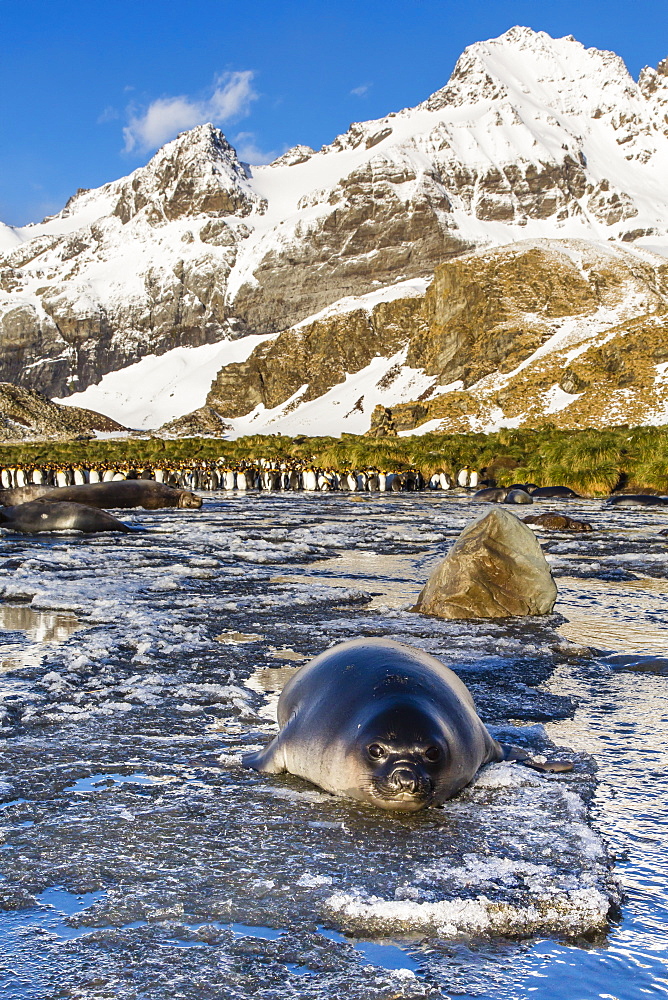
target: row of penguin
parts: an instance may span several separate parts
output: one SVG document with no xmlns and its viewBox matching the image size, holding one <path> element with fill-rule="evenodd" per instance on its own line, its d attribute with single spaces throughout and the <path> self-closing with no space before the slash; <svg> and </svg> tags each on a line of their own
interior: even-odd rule
<svg viewBox="0 0 668 1000">
<path fill-rule="evenodd" d="M 359 492 L 373 491 L 388 492 L 413 491 L 427 489 L 447 490 L 456 487 L 475 489 L 488 483 L 481 482 L 477 471 L 466 464 L 454 477 L 442 469 L 435 470 L 427 481 L 419 470 L 383 471 L 373 468 L 339 471 L 298 464 L 261 459 L 253 464 L 241 463 L 233 467 L 221 461 L 192 464 L 182 463 L 166 463 L 160 466 L 145 466 L 133 467 L 127 464 L 80 466 L 10 466 L 0 469 L 0 481 L 3 489 L 35 485 L 59 487 L 133 479 L 147 479 L 187 489 L 215 490 L 297 490 L 326 492 L 339 490 Z"/>
</svg>

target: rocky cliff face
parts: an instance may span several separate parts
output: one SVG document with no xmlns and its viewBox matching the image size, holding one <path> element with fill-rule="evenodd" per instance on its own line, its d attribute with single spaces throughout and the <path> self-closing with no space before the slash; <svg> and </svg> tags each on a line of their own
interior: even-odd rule
<svg viewBox="0 0 668 1000">
<path fill-rule="evenodd" d="M 523 239 L 572 238 L 657 246 L 668 245 L 668 78 L 665 61 L 633 81 L 618 56 L 516 27 L 497 39 L 473 45 L 463 53 L 447 85 L 419 106 L 356 125 L 317 152 L 299 145 L 267 167 L 244 166 L 219 130 L 207 124 L 185 133 L 159 151 L 145 168 L 94 191 L 79 191 L 58 216 L 22 230 L 0 229 L 0 378 L 58 396 L 81 390 L 146 355 L 258 333 L 285 331 L 345 296 L 359 296 L 410 278 L 430 278 L 437 267 L 479 246 L 502 245 Z M 403 343 L 411 342 L 409 367 L 472 382 L 490 365 L 461 355 L 471 338 L 451 301 L 424 318 L 436 341 L 406 328 Z M 338 374 L 355 370 L 377 350 L 387 353 L 399 340 L 375 343 L 376 331 L 359 336 L 366 346 L 349 346 L 334 323 L 321 337 L 332 336 L 332 349 L 286 336 L 282 346 L 299 360 L 310 394 L 330 380 L 308 368 L 307 357 L 326 357 Z M 231 410 L 257 401 L 267 406 L 299 383 L 277 370 L 281 358 L 274 344 L 253 360 L 255 375 L 237 374 L 248 387 Z M 488 317 L 496 332 L 487 344 L 493 358 L 522 356 L 543 336 L 526 321 L 520 339 L 498 307 Z M 223 401 L 230 396 L 222 374 L 213 393 Z M 472 302 L 477 325 L 488 306 Z M 537 307 L 551 287 L 535 290 Z M 508 281 L 520 263 L 507 261 Z"/>
<path fill-rule="evenodd" d="M 447 431 L 467 431 L 509 426 L 538 426 L 548 422 L 565 428 L 668 422 L 668 261 L 646 252 L 593 245 L 577 241 L 543 241 L 477 252 L 440 266 L 423 302 L 423 314 L 428 332 L 411 339 L 406 356 L 408 364 L 420 368 L 449 390 L 445 392 L 436 387 L 419 400 L 406 401 L 391 409 L 390 418 L 395 431 L 414 429 L 430 421 Z M 379 409 L 372 425 L 388 424 L 388 415 Z"/>
<path fill-rule="evenodd" d="M 289 401 L 293 409 L 304 403 L 317 399 L 346 378 L 347 374 L 361 371 L 377 357 L 390 357 L 402 348 L 411 336 L 426 332 L 421 299 L 399 298 L 389 302 L 382 302 L 369 309 L 361 307 L 342 314 L 336 314 L 288 330 L 272 341 L 257 348 L 246 362 L 223 367 L 212 384 L 207 403 L 226 417 L 242 416 L 259 406 L 270 410 Z"/>
<path fill-rule="evenodd" d="M 228 431 L 241 433 L 260 428 L 287 433 L 307 433 L 325 425 L 327 414 L 340 430 L 388 435 L 429 425 L 455 431 L 486 430 L 497 426 L 538 425 L 546 421 L 568 427 L 661 421 L 668 416 L 668 261 L 650 252 L 578 241 L 536 240 L 467 254 L 438 266 L 432 283 L 405 282 L 361 298 L 348 300 L 258 346 L 246 361 L 221 368 L 207 397 L 207 410 L 192 414 L 186 426 L 211 427 L 210 414 L 229 423 Z"/>
</svg>

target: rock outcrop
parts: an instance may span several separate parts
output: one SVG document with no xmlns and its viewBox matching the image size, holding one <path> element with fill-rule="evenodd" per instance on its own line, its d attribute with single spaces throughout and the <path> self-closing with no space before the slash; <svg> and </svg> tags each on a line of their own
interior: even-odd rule
<svg viewBox="0 0 668 1000">
<path fill-rule="evenodd" d="M 522 519 L 524 523 L 537 525 L 548 530 L 584 532 L 588 532 L 593 530 L 592 525 L 588 522 L 574 519 L 567 515 L 562 515 L 554 513 L 544 513 L 546 514 L 528 516 Z"/>
<path fill-rule="evenodd" d="M 411 337 L 425 331 L 421 298 L 397 298 L 370 306 L 361 301 L 360 307 L 344 313 L 335 312 L 285 331 L 278 338 L 257 347 L 246 362 L 226 366 L 217 373 L 206 402 L 227 418 L 242 416 L 260 405 L 269 410 L 291 399 L 291 405 L 296 406 L 318 398 L 348 375 L 364 369 L 376 357 L 391 357 L 404 346 Z"/>
<path fill-rule="evenodd" d="M 668 360 L 668 262 L 651 252 L 573 240 L 531 240 L 491 249 L 478 250 L 441 264 L 423 297 L 414 287 L 411 299 L 398 298 L 372 306 L 362 302 L 303 323 L 255 349 L 246 362 L 221 368 L 207 399 L 223 419 L 235 420 L 258 407 L 282 409 L 264 419 L 281 421 L 281 431 L 301 431 L 299 408 L 342 382 L 350 373 L 369 372 L 356 401 L 365 413 L 370 435 L 383 436 L 414 429 L 431 421 L 447 432 L 470 432 L 501 425 L 539 426 L 546 421 L 564 427 L 605 426 L 611 423 L 643 423 L 668 406 L 668 380 L 661 375 Z M 385 291 L 395 295 L 398 285 Z"/>
<path fill-rule="evenodd" d="M 531 530 L 510 512 L 497 507 L 475 520 L 462 531 L 445 558 L 434 571 L 419 596 L 414 611 L 449 619 L 486 618 L 549 614 L 556 600 L 557 589 L 540 546 Z"/>
<path fill-rule="evenodd" d="M 42 395 L 8 383 L 0 383 L 0 441 L 9 442 L 40 439 L 69 439 L 75 437 L 94 437 L 94 431 L 112 432 L 123 432 L 126 428 L 102 414 L 89 410 L 58 405 Z"/>
<path fill-rule="evenodd" d="M 223 420 L 220 416 L 212 407 L 205 405 L 191 413 L 162 425 L 160 429 L 160 435 L 168 437 L 220 437 L 229 433 L 232 429 L 232 425 L 227 421 Z"/>
</svg>

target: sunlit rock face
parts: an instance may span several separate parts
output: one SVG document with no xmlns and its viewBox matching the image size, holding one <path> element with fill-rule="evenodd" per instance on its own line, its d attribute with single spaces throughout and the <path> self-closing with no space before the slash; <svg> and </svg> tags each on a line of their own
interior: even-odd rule
<svg viewBox="0 0 668 1000">
<path fill-rule="evenodd" d="M 212 385 L 207 402 L 224 417 L 234 419 L 262 406 L 267 409 L 257 416 L 267 428 L 295 434 L 309 429 L 299 424 L 301 410 L 314 399 L 325 410 L 328 390 L 358 372 L 359 390 L 332 420 L 331 432 L 350 430 L 385 434 L 415 429 L 433 420 L 445 431 L 470 432 L 508 426 L 539 426 L 547 421 L 563 427 L 606 426 L 612 423 L 662 422 L 661 414 L 668 406 L 668 379 L 661 375 L 668 359 L 668 263 L 659 255 L 619 244 L 602 246 L 588 241 L 540 239 L 476 250 L 438 265 L 432 282 L 398 283 L 366 296 L 346 299 L 257 347 L 245 362 L 221 367 Z M 353 405 L 364 412 L 363 426 L 347 426 Z"/>
<path fill-rule="evenodd" d="M 557 589 L 540 546 L 531 530 L 509 512 L 497 507 L 466 526 L 443 561 L 435 570 L 419 595 L 415 611 L 448 619 L 483 618 L 549 614 L 556 600 Z"/>
<path fill-rule="evenodd" d="M 68 439 L 76 436 L 93 437 L 95 431 L 109 432 L 126 430 L 123 426 L 103 415 L 86 409 L 58 405 L 38 393 L 6 383 L 0 383 L 0 441 L 9 441 L 39 439 Z"/>
<path fill-rule="evenodd" d="M 259 404 L 271 408 L 283 403 L 299 391 L 299 404 L 316 399 L 334 385 L 343 381 L 348 373 L 361 371 L 377 357 L 391 357 L 404 346 L 410 335 L 426 329 L 422 313 L 422 300 L 418 298 L 400 298 L 390 302 L 382 302 L 371 309 L 359 308 L 347 313 L 331 315 L 283 332 L 276 340 L 260 345 L 245 363 L 227 365 L 219 371 L 212 385 L 208 403 L 229 417 L 242 416 Z"/>
<path fill-rule="evenodd" d="M 405 363 L 432 376 L 434 389 L 417 400 L 398 402 L 390 414 L 397 431 L 412 429 L 429 420 L 441 420 L 443 430 L 459 432 L 490 429 L 496 426 L 538 426 L 547 421 L 561 427 L 606 426 L 616 423 L 662 423 L 668 408 L 668 381 L 663 377 L 668 355 L 668 263 L 656 254 L 617 245 L 603 246 L 580 240 L 531 240 L 469 253 L 439 266 L 424 300 L 423 331 L 410 338 Z"/>
<path fill-rule="evenodd" d="M 430 278 L 439 265 L 476 247 L 507 244 L 519 239 L 580 238 L 602 242 L 664 241 L 668 234 L 668 203 L 665 193 L 668 86 L 664 62 L 633 80 L 618 56 L 526 28 L 513 28 L 499 38 L 471 45 L 461 56 L 447 85 L 423 103 L 370 122 L 358 123 L 317 152 L 299 145 L 268 166 L 248 167 L 214 125 L 201 125 L 167 144 L 142 169 L 96 190 L 78 192 L 55 218 L 16 230 L 0 226 L 0 377 L 62 397 L 150 354 L 257 333 L 281 332 L 341 298 L 414 277 Z M 437 338 L 419 353 L 430 370 L 433 353 L 446 360 L 452 350 Z M 476 377 L 476 363 L 463 376 L 467 383 Z"/>
</svg>

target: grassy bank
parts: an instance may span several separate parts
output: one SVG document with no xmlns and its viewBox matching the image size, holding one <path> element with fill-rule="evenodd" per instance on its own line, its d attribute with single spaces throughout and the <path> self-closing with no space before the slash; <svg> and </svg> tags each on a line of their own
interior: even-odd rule
<svg viewBox="0 0 668 1000">
<path fill-rule="evenodd" d="M 0 463 L 29 465 L 46 463 L 87 464 L 127 462 L 136 467 L 165 462 L 224 460 L 228 465 L 262 458 L 291 459 L 337 469 L 375 467 L 389 471 L 418 467 L 427 478 L 438 467 L 454 473 L 464 464 L 486 471 L 504 486 L 516 481 L 533 481 L 539 484 L 563 484 L 590 495 L 604 495 L 616 488 L 650 489 L 668 493 L 668 428 L 648 427 L 620 427 L 603 430 L 503 430 L 490 434 L 432 434 L 401 438 L 370 438 L 346 434 L 339 438 L 253 435 L 233 441 L 203 438 L 172 440 L 149 438 L 81 442 L 8 445 L 0 446 Z"/>
</svg>

